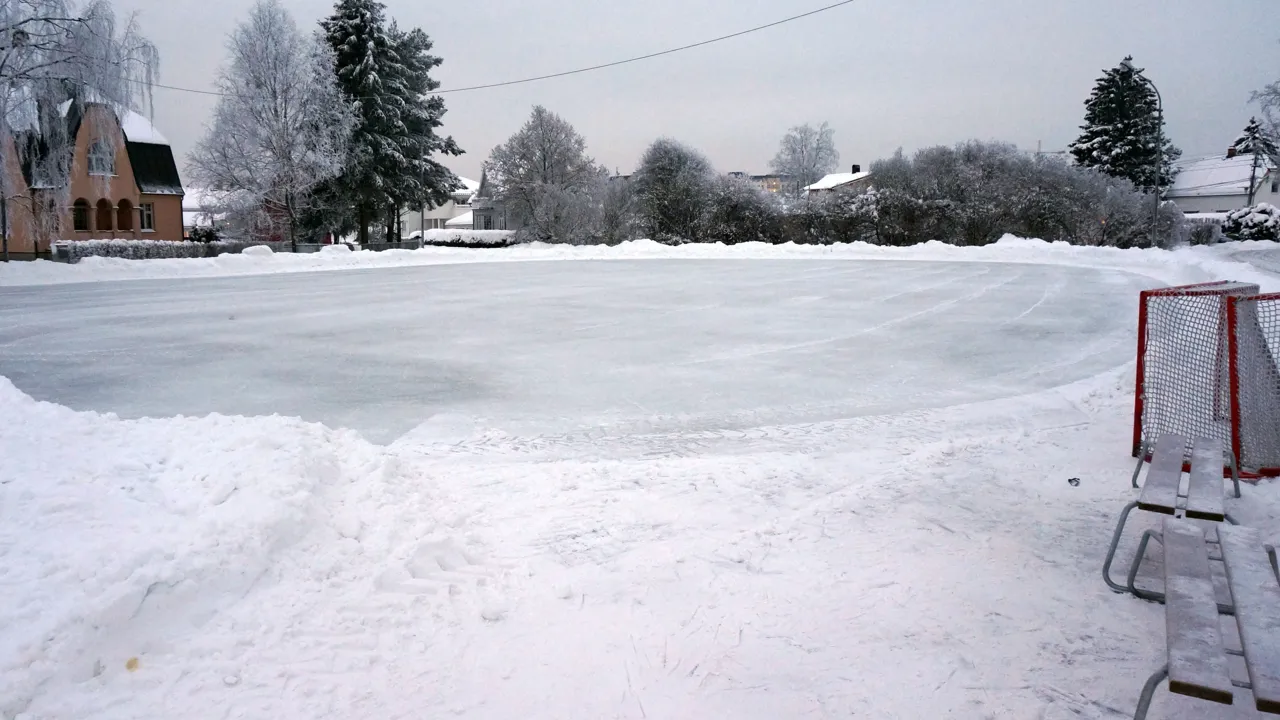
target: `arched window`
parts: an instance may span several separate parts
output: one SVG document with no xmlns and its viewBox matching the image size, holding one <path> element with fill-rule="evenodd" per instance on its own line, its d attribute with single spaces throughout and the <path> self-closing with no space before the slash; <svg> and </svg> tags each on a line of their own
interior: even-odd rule
<svg viewBox="0 0 1280 720">
<path fill-rule="evenodd" d="M 118 204 L 117 213 L 116 229 L 119 231 L 133 231 L 133 207 L 129 200 L 125 199 L 121 199 Z"/>
<path fill-rule="evenodd" d="M 106 139 L 95 140 L 90 146 L 87 153 L 88 164 L 88 172 L 92 175 L 115 175 L 115 157 L 114 146 Z"/>
<path fill-rule="evenodd" d="M 73 226 L 75 231 L 86 232 L 90 230 L 89 222 L 90 206 L 87 200 L 80 198 L 75 201 L 73 205 Z"/>
<path fill-rule="evenodd" d="M 108 199 L 100 199 L 96 206 L 95 231 L 102 232 L 111 232 L 113 229 L 113 224 L 114 208 Z"/>
</svg>

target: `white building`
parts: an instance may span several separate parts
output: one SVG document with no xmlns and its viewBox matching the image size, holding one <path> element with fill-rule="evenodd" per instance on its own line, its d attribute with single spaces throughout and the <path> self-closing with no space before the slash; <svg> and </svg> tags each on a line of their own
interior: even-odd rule
<svg viewBox="0 0 1280 720">
<path fill-rule="evenodd" d="M 1165 196 L 1186 213 L 1215 213 L 1232 211 L 1249 205 L 1249 183 L 1254 161 L 1253 155 L 1219 156 L 1181 163 L 1179 173 Z M 1280 175 L 1269 160 L 1262 158 L 1254 179 L 1254 204 L 1265 202 L 1280 207 Z"/>
<path fill-rule="evenodd" d="M 852 172 L 828 174 L 817 182 L 803 188 L 804 196 L 813 197 L 838 192 L 861 192 L 866 190 L 870 187 L 871 179 L 871 173 L 867 171 L 862 171 L 860 165 L 852 165 Z"/>
<path fill-rule="evenodd" d="M 406 209 L 401 212 L 401 221 L 403 236 L 408 239 L 418 239 L 425 230 L 443 229 L 449 226 L 450 221 L 471 213 L 472 198 L 481 185 L 476 181 L 460 177 L 463 187 L 453 192 L 449 201 L 437 207 L 417 209 Z"/>
</svg>

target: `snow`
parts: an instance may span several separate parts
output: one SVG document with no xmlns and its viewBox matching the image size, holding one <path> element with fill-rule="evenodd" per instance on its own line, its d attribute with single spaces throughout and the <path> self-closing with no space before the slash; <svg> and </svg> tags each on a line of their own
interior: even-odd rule
<svg viewBox="0 0 1280 720">
<path fill-rule="evenodd" d="M 1274 243 L 1240 243 L 1172 252 L 1081 248 L 1010 239 L 988 248 L 663 247 L 643 242 L 612 248 L 519 247 L 498 251 L 333 252 L 178 261 L 86 261 L 53 274 L 36 262 L 0 275 L 5 306 L 41 308 L 1 319 L 0 456 L 0 717 L 536 718 L 1109 717 L 1130 713 L 1143 680 L 1165 660 L 1163 607 L 1110 593 L 1097 575 L 1117 513 L 1130 500 L 1133 318 L 1137 288 L 1229 276 L 1277 289 L 1277 277 L 1232 258 L 1273 252 Z M 1228 502 L 1234 515 L 1275 542 L 1280 492 L 1266 481 Z M 1228 709 L 1160 691 L 1157 712 L 1172 720 L 1237 717 Z M 1118 556 L 1126 559 L 1152 518 L 1136 513 Z M 379 424 L 400 414 L 408 431 Z M 379 270 L 297 274 L 321 268 Z"/>
<path fill-rule="evenodd" d="M 804 188 L 805 191 L 815 191 L 828 190 L 857 181 L 870 176 L 871 172 L 866 171 L 855 173 L 835 173 L 827 175 L 817 182 Z"/>
<path fill-rule="evenodd" d="M 121 121 L 121 126 L 127 141 L 137 143 L 165 145 L 169 145 L 169 141 L 160 132 L 149 119 L 134 111 L 124 111 Z"/>
<path fill-rule="evenodd" d="M 1226 158 L 1219 156 L 1179 164 L 1180 170 L 1167 194 L 1168 198 L 1229 195 L 1247 195 L 1253 160 L 1251 154 L 1232 158 Z M 1267 172 L 1269 164 L 1266 160 L 1256 173 L 1256 180 L 1261 181 Z"/>
</svg>

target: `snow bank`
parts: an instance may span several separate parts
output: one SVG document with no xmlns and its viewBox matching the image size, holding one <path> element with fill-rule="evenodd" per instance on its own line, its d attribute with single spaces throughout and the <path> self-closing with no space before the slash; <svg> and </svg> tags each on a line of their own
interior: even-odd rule
<svg viewBox="0 0 1280 720">
<path fill-rule="evenodd" d="M 269 258 L 240 255 L 209 258 L 133 261 L 105 257 L 72 265 L 46 261 L 0 264 L 0 286 L 36 285 L 135 279 L 189 278 L 484 262 L 638 259 L 876 259 L 916 261 L 1006 262 L 1077 266 L 1129 270 L 1172 284 L 1226 278 L 1259 283 L 1268 290 L 1279 290 L 1275 276 L 1230 258 L 1242 250 L 1275 249 L 1275 243 L 1229 243 L 1211 247 L 1190 247 L 1173 250 L 1087 247 L 1007 236 L 996 243 L 980 247 L 964 247 L 935 242 L 909 247 L 886 247 L 859 243 L 825 246 L 765 243 L 663 245 L 646 239 L 613 246 L 573 246 L 536 243 L 489 249 L 438 247 L 380 252 L 290 254 L 281 252 Z M 450 237 L 454 231 L 434 231 Z"/>
<path fill-rule="evenodd" d="M 280 417 L 246 419 L 218 416 L 129 421 L 34 401 L 0 376 L 0 421 L 4 459 L 0 467 L 0 584 L 6 601 L 0 604 L 0 717 L 14 717 L 41 686 L 89 682 L 100 675 L 123 673 L 129 658 L 173 649 L 166 644 L 239 600 L 268 574 L 281 553 L 303 539 L 359 533 L 356 507 L 345 505 L 342 491 L 359 478 L 363 492 L 379 493 L 381 459 L 359 436 Z"/>
</svg>

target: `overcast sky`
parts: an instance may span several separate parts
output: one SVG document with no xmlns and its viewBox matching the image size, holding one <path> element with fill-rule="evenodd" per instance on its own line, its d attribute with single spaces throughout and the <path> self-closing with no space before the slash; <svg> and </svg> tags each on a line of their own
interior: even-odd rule
<svg viewBox="0 0 1280 720">
<path fill-rule="evenodd" d="M 704 151 L 721 171 L 765 172 L 785 129 L 798 123 L 830 121 L 844 165 L 869 163 L 894 152 L 974 138 L 1005 140 L 1030 149 L 1062 150 L 1077 134 L 1086 97 L 1102 71 L 1131 53 L 1163 93 L 1169 134 L 1188 157 L 1223 151 L 1257 108 L 1248 103 L 1250 92 L 1280 78 L 1280 4 L 1273 0 L 865 0 L 786 25 L 689 51 L 616 68 L 519 86 L 448 95 L 444 128 L 467 153 L 444 163 L 462 175 L 478 179 L 481 162 L 522 124 L 534 104 L 541 104 L 569 120 L 586 137 L 591 155 L 608 167 L 630 173 L 643 149 L 658 136 L 671 136 Z M 387 13 L 404 27 L 422 27 L 445 62 L 436 72 L 443 89 L 519 78 L 616 60 L 722 35 L 830 4 L 832 0 L 501 0 L 472 2 L 387 0 Z M 161 52 L 161 83 L 208 90 L 225 58 L 225 38 L 254 0 L 118 0 L 118 10 L 140 12 L 140 24 Z M 215 98 L 157 88 L 155 119 L 182 161 L 201 135 Z M 330 0 L 282 0 L 300 25 L 309 28 L 333 9 Z"/>
</svg>

